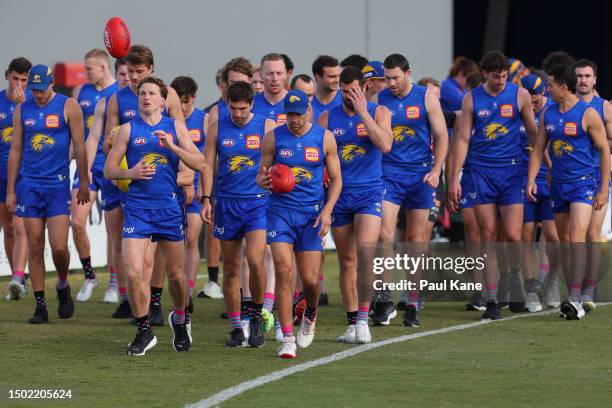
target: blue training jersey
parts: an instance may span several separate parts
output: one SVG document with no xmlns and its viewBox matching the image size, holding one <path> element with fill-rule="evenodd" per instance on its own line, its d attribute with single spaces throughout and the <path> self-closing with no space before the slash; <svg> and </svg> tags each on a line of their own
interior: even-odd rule
<svg viewBox="0 0 612 408">
<path fill-rule="evenodd" d="M 172 134 L 175 143 L 178 143 L 174 119 L 162 115 L 161 120 L 153 126 L 146 123 L 139 117 L 130 122 L 131 129 L 126 154 L 129 169 L 133 167 L 143 158 L 144 163 L 153 166 L 157 172 L 151 180 L 133 180 L 130 184 L 125 205 L 130 208 L 151 209 L 166 209 L 179 205 L 177 199 L 177 177 L 179 162 L 178 156 L 162 145 L 156 132 L 161 131 Z"/>
<path fill-rule="evenodd" d="M 340 89 L 338 89 L 335 96 L 330 103 L 326 104 L 320 102 L 315 94 L 313 98 L 311 106 L 312 106 L 313 118 L 314 122 L 316 122 L 320 114 L 325 111 L 342 105 L 342 97 Z"/>
<path fill-rule="evenodd" d="M 344 110 L 342 105 L 329 110 L 328 128 L 335 137 L 340 162 L 343 185 L 343 192 L 357 189 L 370 188 L 382 188 L 382 176 L 381 165 L 382 153 L 372 142 L 368 136 L 368 132 L 360 116 L 356 114 L 350 116 Z M 367 110 L 373 118 L 378 104 L 368 102 Z"/>
<path fill-rule="evenodd" d="M 267 118 L 275 121 L 278 126 L 281 126 L 287 123 L 286 115 L 284 112 L 284 101 L 282 100 L 275 104 L 271 104 L 265 97 L 263 92 L 255 95 L 254 99 L 252 112 L 263 116 Z"/>
<path fill-rule="evenodd" d="M 482 85 L 472 90 L 473 108 L 473 131 L 469 145 L 470 164 L 497 167 L 520 163 L 522 157 L 520 135 L 520 129 L 521 119 L 517 100 L 518 86 L 508 82 L 503 91 L 496 96 L 492 96 L 487 93 Z"/>
<path fill-rule="evenodd" d="M 605 120 L 604 105 L 605 100 L 598 96 L 594 95 L 591 101 L 588 105 L 596 110 L 605 124 Z M 593 142 L 592 146 L 593 152 L 593 164 L 595 175 L 598 179 L 600 175 L 600 163 L 601 159 L 597 148 Z"/>
<path fill-rule="evenodd" d="M 96 90 L 95 86 L 89 83 L 83 85 L 77 97 L 77 101 L 82 110 L 84 122 L 84 136 L 86 140 L 93 124 L 95 108 L 99 100 L 103 98 L 108 98 L 119 90 L 119 85 L 116 80 L 112 85 L 100 90 Z"/>
<path fill-rule="evenodd" d="M 275 141 L 275 149 L 274 164 L 284 164 L 290 167 L 295 177 L 295 187 L 291 192 L 279 194 L 272 193 L 269 205 L 273 207 L 280 207 L 308 213 L 319 213 L 324 199 L 324 193 L 323 176 L 325 164 L 324 137 L 325 129 L 313 123 L 310 130 L 305 134 L 299 137 L 295 135 L 285 126 L 274 129 Z"/>
<path fill-rule="evenodd" d="M 23 103 L 21 109 L 21 121 L 23 128 L 23 155 L 21 165 L 22 182 L 26 186 L 36 188 L 42 187 L 51 188 L 60 188 L 68 186 L 70 181 L 69 170 L 70 157 L 69 152 L 71 137 L 69 126 L 65 118 L 64 109 L 68 97 L 57 93 L 44 107 L 40 107 L 33 98 Z"/>
<path fill-rule="evenodd" d="M 230 116 L 230 114 L 228 106 L 226 102 L 227 101 L 222 100 L 217 104 L 218 110 L 218 121 L 219 121 L 226 118 Z"/>
<path fill-rule="evenodd" d="M 104 110 L 103 125 L 97 148 L 96 155 L 94 161 L 92 165 L 92 169 L 95 169 L 102 172 L 105 164 L 106 158 L 103 147 L 105 135 L 105 127 L 107 115 L 107 111 L 108 105 L 110 99 L 110 95 L 109 97 L 104 98 L 104 102 L 105 106 Z"/>
<path fill-rule="evenodd" d="M 17 105 L 18 104 L 10 100 L 7 94 L 7 90 L 0 91 L 0 136 L 1 134 L 0 143 L 0 175 L 5 178 L 7 178 L 7 174 L 8 158 L 13 137 L 12 135 L 13 129 L 13 112 Z M 31 99 L 31 91 L 25 91 L 26 101 Z"/>
<path fill-rule="evenodd" d="M 524 124 L 521 121 L 520 132 L 522 155 L 522 160 L 521 165 L 524 170 L 524 174 L 527 175 L 528 171 L 528 167 L 529 157 L 533 149 L 533 145 L 529 144 L 528 137 Z M 548 170 L 546 165 L 543 160 L 541 166 L 536 178 L 536 182 L 546 182 L 547 178 L 547 174 Z M 541 109 L 535 112 L 535 119 L 536 125 L 539 129 L 540 123 L 540 117 L 543 110 L 551 106 L 553 103 L 551 99 L 547 98 L 546 102 Z"/>
<path fill-rule="evenodd" d="M 429 120 L 425 104 L 425 96 L 427 88 L 419 85 L 412 85 L 411 91 L 404 97 L 400 98 L 396 96 L 388 89 L 381 91 L 378 95 L 379 104 L 387 107 L 391 113 L 393 136 L 393 144 L 390 152 L 383 155 L 382 164 L 382 174 L 402 174 L 419 168 L 426 170 L 432 167 L 433 161 Z"/>
<path fill-rule="evenodd" d="M 203 152 L 205 145 L 205 134 L 204 123 L 205 113 L 202 109 L 195 108 L 194 110 L 188 118 L 186 118 L 185 123 L 192 141 L 196 146 L 200 152 Z M 196 171 L 194 177 L 194 186 L 197 192 L 197 190 L 200 174 L 200 173 Z"/>
<path fill-rule="evenodd" d="M 132 91 L 130 87 L 126 86 L 117 92 L 117 103 L 119 116 L 121 125 L 129 122 L 135 118 L 139 116 L 138 95 Z M 167 107 L 165 107 L 162 113 L 164 117 L 169 115 Z"/>
<path fill-rule="evenodd" d="M 267 118 L 261 115 L 254 114 L 250 121 L 242 127 L 237 126 L 229 117 L 218 122 L 217 144 L 218 166 L 216 195 L 221 198 L 255 198 L 264 197 L 268 194 L 256 184 L 256 179 L 259 169 L 263 139 L 265 132 L 265 122 Z"/>
<path fill-rule="evenodd" d="M 544 123 L 549 141 L 549 150 L 552 163 L 551 177 L 554 182 L 573 182 L 593 175 L 593 153 L 589 134 L 583 129 L 582 120 L 585 112 L 590 106 L 585 102 L 579 101 L 570 109 L 564 113 L 559 112 L 559 105 L 555 103 L 547 109 L 544 115 Z"/>
</svg>

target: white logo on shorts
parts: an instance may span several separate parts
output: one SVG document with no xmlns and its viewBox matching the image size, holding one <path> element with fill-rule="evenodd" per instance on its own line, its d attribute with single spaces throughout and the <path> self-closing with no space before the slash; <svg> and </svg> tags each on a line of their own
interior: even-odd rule
<svg viewBox="0 0 612 408">
<path fill-rule="evenodd" d="M 219 235 L 223 235 L 224 233 L 224 226 L 221 226 L 215 225 L 215 232 L 219 234 Z"/>
<path fill-rule="evenodd" d="M 277 233 L 277 231 L 275 230 L 271 230 L 273 231 L 268 231 L 267 233 L 268 237 L 272 238 L 276 237 Z"/>
<path fill-rule="evenodd" d="M 124 227 L 123 230 L 123 232 L 127 233 L 130 234 L 128 233 L 133 233 L 135 229 L 134 227 Z"/>
<path fill-rule="evenodd" d="M 25 211 L 25 206 L 18 203 L 16 205 L 16 212 L 19 212 L 24 213 Z"/>
</svg>

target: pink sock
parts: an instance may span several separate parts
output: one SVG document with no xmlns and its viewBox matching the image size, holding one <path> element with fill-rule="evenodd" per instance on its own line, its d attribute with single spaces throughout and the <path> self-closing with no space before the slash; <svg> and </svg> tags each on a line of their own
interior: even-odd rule
<svg viewBox="0 0 612 408">
<path fill-rule="evenodd" d="M 19 271 L 15 270 L 12 274 L 12 279 L 13 281 L 17 280 L 20 281 L 20 282 L 24 280 L 24 271 Z"/>
<path fill-rule="evenodd" d="M 194 289 L 195 287 L 195 281 L 193 280 L 188 280 L 188 286 L 190 289 Z"/>
<path fill-rule="evenodd" d="M 293 336 L 293 327 L 292 325 L 289 325 L 281 327 L 282 332 L 285 337 L 289 336 Z"/>
</svg>

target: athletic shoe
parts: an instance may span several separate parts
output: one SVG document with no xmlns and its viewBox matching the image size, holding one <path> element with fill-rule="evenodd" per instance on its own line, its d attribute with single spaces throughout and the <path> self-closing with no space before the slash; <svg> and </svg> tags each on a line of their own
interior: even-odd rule
<svg viewBox="0 0 612 408">
<path fill-rule="evenodd" d="M 521 313 L 525 311 L 525 299 L 522 287 L 520 275 L 518 271 L 514 271 L 510 273 L 509 287 L 510 295 L 509 306 L 509 310 L 513 313 Z"/>
<path fill-rule="evenodd" d="M 348 325 L 346 330 L 343 335 L 339 336 L 336 338 L 336 342 L 344 343 L 348 343 L 351 344 L 356 342 L 356 326 L 357 325 L 353 324 L 352 325 Z"/>
<path fill-rule="evenodd" d="M 565 315 L 565 320 L 579 320 L 585 316 L 585 312 L 582 306 L 581 302 L 571 298 L 570 298 L 561 303 L 560 309 L 562 314 Z"/>
<path fill-rule="evenodd" d="M 542 311 L 542 307 L 538 293 L 534 292 L 528 292 L 526 295 L 525 302 L 525 306 L 527 310 L 531 313 Z"/>
<path fill-rule="evenodd" d="M 67 288 L 60 289 L 56 288 L 58 298 L 59 302 L 58 307 L 58 316 L 62 319 L 69 319 L 74 314 L 75 308 L 71 295 L 70 286 L 65 287 Z"/>
<path fill-rule="evenodd" d="M 366 344 L 372 342 L 372 337 L 369 329 L 368 322 L 364 320 L 360 320 L 356 322 L 355 329 L 355 342 L 359 344 Z"/>
<path fill-rule="evenodd" d="M 188 336 L 191 344 L 193 344 L 192 331 L 191 318 L 188 312 L 185 317 L 185 323 L 187 331 Z"/>
<path fill-rule="evenodd" d="M 306 306 L 306 301 L 305 299 L 301 299 L 294 305 L 293 310 L 293 325 L 301 325 L 302 321 L 302 319 Z"/>
<path fill-rule="evenodd" d="M 152 348 L 157 344 L 157 340 L 151 331 L 144 333 L 137 333 L 134 339 L 128 346 L 127 354 L 135 356 L 143 356 L 146 352 Z"/>
<path fill-rule="evenodd" d="M 329 302 L 328 295 L 327 293 L 321 293 L 319 298 L 318 305 L 318 306 L 322 307 L 323 306 L 329 306 Z"/>
<path fill-rule="evenodd" d="M 244 337 L 247 339 L 249 338 L 250 332 L 250 326 L 249 319 L 242 319 L 240 323 L 244 333 Z"/>
<path fill-rule="evenodd" d="M 128 301 L 121 301 L 116 310 L 112 315 L 113 318 L 123 319 L 128 318 L 133 318 L 133 315 L 131 307 Z"/>
<path fill-rule="evenodd" d="M 374 311 L 372 316 L 372 320 L 375 326 L 383 325 L 386 326 L 390 324 L 391 320 L 397 316 L 397 311 L 393 303 L 394 302 L 376 302 L 374 307 Z"/>
<path fill-rule="evenodd" d="M 295 359 L 297 350 L 296 345 L 296 338 L 293 336 L 287 336 L 282 339 L 282 343 L 278 350 L 278 357 L 285 359 Z"/>
<path fill-rule="evenodd" d="M 93 290 L 98 287 L 98 279 L 85 279 L 85 280 L 81 288 L 77 294 L 76 299 L 77 301 L 82 302 L 88 301 L 91 297 Z"/>
<path fill-rule="evenodd" d="M 500 308 L 498 303 L 493 301 L 488 301 L 486 304 L 486 310 L 482 316 L 482 320 L 496 320 L 501 319 L 501 315 Z"/>
<path fill-rule="evenodd" d="M 151 303 L 149 309 L 149 321 L 151 326 L 156 326 L 160 327 L 164 325 L 163 314 L 161 303 Z"/>
<path fill-rule="evenodd" d="M 590 313 L 591 312 L 596 308 L 596 304 L 593 300 L 592 296 L 584 295 L 584 293 L 581 297 L 581 301 L 583 308 L 586 313 Z"/>
<path fill-rule="evenodd" d="M 465 310 L 468 311 L 485 311 L 486 309 L 486 305 L 483 299 L 483 296 L 481 292 L 475 292 L 472 296 L 470 302 L 465 304 Z"/>
<path fill-rule="evenodd" d="M 297 334 L 296 341 L 299 347 L 303 348 L 307 348 L 313 342 L 315 333 L 316 317 L 312 321 L 305 316 L 303 316 L 300 328 Z"/>
<path fill-rule="evenodd" d="M 6 300 L 18 300 L 23 297 L 27 294 L 27 287 L 24 280 L 19 281 L 11 281 L 8 287 L 9 293 Z"/>
<path fill-rule="evenodd" d="M 558 308 L 560 305 L 559 277 L 558 273 L 549 273 L 546 280 L 545 284 L 544 295 L 544 299 L 547 307 L 552 308 Z"/>
<path fill-rule="evenodd" d="M 187 352 L 191 346 L 191 342 L 189 334 L 185 323 L 181 324 L 177 324 L 173 322 L 174 311 L 171 311 L 168 316 L 169 327 L 170 326 L 173 333 L 173 347 L 175 351 L 180 352 Z"/>
<path fill-rule="evenodd" d="M 118 303 L 119 301 L 119 296 L 118 291 L 114 289 L 108 288 L 105 292 L 104 294 L 103 303 Z"/>
<path fill-rule="evenodd" d="M 249 332 L 248 343 L 249 347 L 259 348 L 265 346 L 265 340 L 263 326 L 263 321 L 262 317 L 251 317 L 249 321 Z"/>
<path fill-rule="evenodd" d="M 226 346 L 231 347 L 246 347 L 247 344 L 245 339 L 243 330 L 240 328 L 234 328 L 230 333 L 230 339 L 226 342 Z"/>
<path fill-rule="evenodd" d="M 192 314 L 194 309 L 194 303 L 192 297 L 193 296 L 189 296 L 189 301 L 186 310 L 188 313 Z"/>
<path fill-rule="evenodd" d="M 405 311 L 405 313 L 403 322 L 404 326 L 409 327 L 419 327 L 420 323 L 418 319 L 418 312 L 416 307 L 412 305 L 407 305 Z"/>
<path fill-rule="evenodd" d="M 276 320 L 275 325 L 275 340 L 278 342 L 282 342 L 284 337 L 282 331 L 279 320 Z"/>
<path fill-rule="evenodd" d="M 265 333 L 270 332 L 275 325 L 275 319 L 273 313 L 264 308 L 262 310 L 263 325 L 263 329 Z"/>
<path fill-rule="evenodd" d="M 202 298 L 206 297 L 214 299 L 219 299 L 223 298 L 223 295 L 220 288 L 216 282 L 209 281 L 209 282 L 205 284 L 202 290 L 198 293 L 198 297 Z"/>
<path fill-rule="evenodd" d="M 28 320 L 28 323 L 33 324 L 42 324 L 49 323 L 48 317 L 48 313 L 47 308 L 39 305 L 37 305 L 35 309 L 35 311 L 33 317 Z"/>
</svg>

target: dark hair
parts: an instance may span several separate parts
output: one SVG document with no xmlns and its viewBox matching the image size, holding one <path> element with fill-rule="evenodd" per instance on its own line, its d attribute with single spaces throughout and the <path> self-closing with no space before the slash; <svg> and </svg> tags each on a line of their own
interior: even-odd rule
<svg viewBox="0 0 612 408">
<path fill-rule="evenodd" d="M 581 59 L 574 64 L 574 69 L 579 68 L 591 67 L 595 76 L 597 76 L 598 70 L 598 68 L 596 64 L 592 61 L 585 59 Z"/>
<path fill-rule="evenodd" d="M 566 65 L 559 65 L 552 68 L 547 72 L 549 76 L 553 77 L 552 81 L 559 85 L 566 85 L 570 92 L 575 93 L 576 89 L 577 78 L 574 70 L 572 66 Z"/>
<path fill-rule="evenodd" d="M 324 68 L 329 67 L 336 67 L 340 65 L 337 59 L 331 56 L 327 55 L 319 55 L 313 62 L 312 67 L 312 71 L 314 76 L 323 76 L 323 72 Z"/>
<path fill-rule="evenodd" d="M 466 83 L 469 89 L 473 89 L 479 86 L 483 81 L 484 80 L 482 75 L 480 71 L 475 71 L 471 73 L 466 77 Z"/>
<path fill-rule="evenodd" d="M 198 85 L 193 78 L 186 76 L 179 76 L 174 79 L 170 85 L 178 94 L 179 98 L 185 96 L 195 97 L 198 89 Z"/>
<path fill-rule="evenodd" d="M 32 63 L 27 59 L 23 57 L 19 57 L 12 60 L 9 64 L 6 74 L 8 76 L 9 73 L 14 72 L 21 74 L 27 74 L 32 67 Z"/>
<path fill-rule="evenodd" d="M 129 48 L 128 55 L 124 58 L 128 63 L 135 66 L 138 65 L 144 65 L 147 67 L 151 67 L 154 65 L 154 61 L 153 54 L 150 48 L 143 45 L 134 45 Z"/>
<path fill-rule="evenodd" d="M 409 71 L 410 67 L 408 60 L 404 56 L 400 54 L 395 53 L 386 57 L 383 64 L 384 68 L 389 69 L 400 68 L 404 72 Z"/>
<path fill-rule="evenodd" d="M 478 65 L 472 60 L 462 56 L 459 56 L 455 58 L 449 72 L 449 76 L 453 77 L 457 76 L 461 73 L 467 77 L 473 72 L 478 70 Z"/>
<path fill-rule="evenodd" d="M 288 55 L 284 54 L 280 54 L 284 61 L 285 65 L 287 71 L 291 71 L 294 70 L 295 66 L 293 62 Z"/>
<path fill-rule="evenodd" d="M 168 89 L 164 81 L 159 78 L 153 76 L 149 76 L 139 82 L 137 89 L 138 93 L 142 87 L 143 86 L 148 83 L 150 83 L 156 85 L 160 88 L 160 94 L 164 100 L 165 99 L 166 99 L 168 95 Z"/>
<path fill-rule="evenodd" d="M 340 82 L 343 84 L 350 84 L 355 81 L 358 81 L 360 86 L 364 87 L 365 81 L 364 76 L 360 68 L 353 66 L 348 66 L 343 69 L 340 75 Z"/>
<path fill-rule="evenodd" d="M 291 79 L 290 87 L 291 89 L 295 89 L 295 85 L 299 79 L 300 81 L 307 83 L 311 83 L 314 81 L 313 80 L 309 75 L 305 74 L 301 74 L 294 76 L 292 80 Z"/>
<path fill-rule="evenodd" d="M 572 65 L 575 61 L 575 59 L 565 51 L 553 51 L 547 55 L 543 61 L 542 65 L 542 69 L 548 74 L 550 70 L 554 68 L 559 65 Z"/>
<path fill-rule="evenodd" d="M 114 66 L 115 74 L 121 66 L 126 65 L 127 65 L 127 60 L 126 62 L 125 58 L 119 58 L 115 61 Z"/>
<path fill-rule="evenodd" d="M 362 69 L 370 62 L 366 58 L 360 55 L 356 54 L 352 54 L 340 61 L 340 66 L 344 68 L 350 66 L 354 66 L 360 68 L 358 69 Z"/>
<path fill-rule="evenodd" d="M 485 54 L 480 62 L 480 67 L 484 72 L 491 73 L 503 71 L 508 71 L 508 61 L 506 56 L 502 52 L 498 50 L 494 50 L 489 52 Z"/>
<path fill-rule="evenodd" d="M 254 96 L 253 91 L 250 85 L 243 81 L 239 81 L 232 84 L 227 88 L 226 95 L 227 102 L 239 102 L 243 101 L 251 104 L 253 100 Z"/>
<path fill-rule="evenodd" d="M 426 86 L 429 84 L 431 84 L 437 87 L 440 87 L 440 85 L 439 81 L 431 77 L 427 77 L 420 79 L 417 83 L 417 85 Z"/>
<path fill-rule="evenodd" d="M 252 69 L 253 71 L 252 65 L 249 60 L 244 57 L 236 57 L 229 61 L 225 66 L 222 73 L 222 78 L 223 82 L 227 83 L 228 79 L 229 71 L 237 72 L 245 75 L 249 78 L 252 78 Z"/>
</svg>

